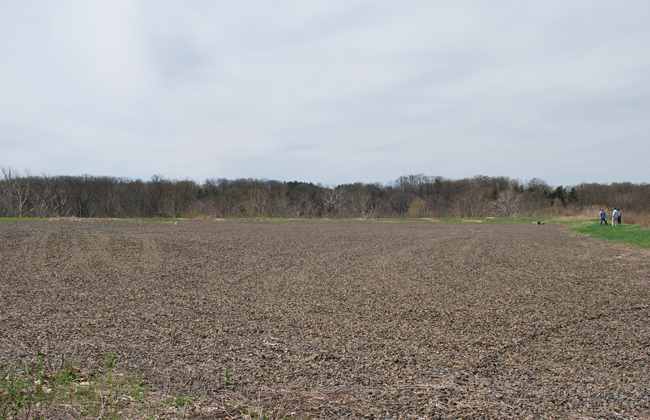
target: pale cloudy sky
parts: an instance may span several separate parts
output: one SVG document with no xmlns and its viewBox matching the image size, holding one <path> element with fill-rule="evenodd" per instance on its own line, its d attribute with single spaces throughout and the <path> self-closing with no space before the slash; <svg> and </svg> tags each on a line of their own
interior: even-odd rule
<svg viewBox="0 0 650 420">
<path fill-rule="evenodd" d="M 523 180 L 538 177 L 554 185 L 587 182 L 650 182 L 650 1 L 557 0 L 545 1 L 436 1 L 186 0 L 26 1 L 0 0 L 0 166 L 53 175 L 109 175 L 148 179 L 155 173 L 171 178 L 250 177 L 332 183 L 355 182 L 387 182 L 401 175 L 422 173 L 456 179 L 478 175 L 502 175 Z"/>
</svg>

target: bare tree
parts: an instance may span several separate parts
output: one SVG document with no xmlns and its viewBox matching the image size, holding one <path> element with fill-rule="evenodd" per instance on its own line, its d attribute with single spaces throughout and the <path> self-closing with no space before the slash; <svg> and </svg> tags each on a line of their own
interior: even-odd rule
<svg viewBox="0 0 650 420">
<path fill-rule="evenodd" d="M 3 177 L 0 181 L 0 217 L 11 217 L 13 214 L 13 209 L 11 187 L 11 182 L 8 177 L 5 173 L 5 167 L 0 167 L 3 173 Z"/>
<path fill-rule="evenodd" d="M 18 172 L 9 168 L 0 167 L 3 176 L 3 180 L 8 193 L 9 205 L 14 216 L 20 217 L 29 212 L 28 206 L 27 206 L 31 191 L 31 178 L 28 171 L 25 177 L 21 177 Z"/>
<path fill-rule="evenodd" d="M 167 208 L 168 206 L 170 216 L 174 218 L 182 216 L 188 209 L 191 203 L 196 197 L 197 186 L 195 182 L 190 180 L 170 182 L 168 185 L 168 195 Z"/>
<path fill-rule="evenodd" d="M 470 189 L 454 197 L 452 208 L 452 212 L 455 217 L 459 218 L 466 217 L 470 217 L 474 218 L 478 217 L 482 217 L 486 215 L 489 208 L 489 201 L 482 190 Z"/>
<path fill-rule="evenodd" d="M 246 208 L 247 214 L 252 217 L 258 218 L 262 218 L 267 216 L 268 209 L 270 205 L 269 201 L 269 194 L 265 191 L 258 188 L 255 188 L 249 191 L 249 199 L 243 204 Z"/>
<path fill-rule="evenodd" d="M 323 194 L 323 201 L 325 210 L 330 218 L 334 218 L 337 214 L 342 206 L 345 202 L 346 198 L 344 189 L 340 186 L 334 187 L 325 188 Z"/>
<path fill-rule="evenodd" d="M 498 197 L 494 204 L 497 210 L 497 213 L 503 216 L 508 217 L 517 214 L 518 206 L 520 195 L 512 189 L 509 188 L 498 193 Z"/>
<path fill-rule="evenodd" d="M 293 213 L 293 209 L 287 197 L 281 194 L 273 200 L 272 205 L 271 213 L 279 217 L 286 218 L 291 217 Z"/>
<path fill-rule="evenodd" d="M 322 198 L 320 194 L 321 188 L 313 184 L 300 182 L 291 182 L 287 184 L 288 188 L 285 194 L 289 200 L 294 210 L 295 217 L 308 219 L 316 217 L 319 212 L 322 208 Z"/>
<path fill-rule="evenodd" d="M 145 183 L 141 179 L 130 180 L 121 184 L 119 189 L 120 193 L 119 207 L 120 213 L 120 217 L 142 217 L 146 215 L 145 202 L 147 195 L 147 188 Z"/>
<path fill-rule="evenodd" d="M 233 216 L 237 205 L 241 199 L 242 195 L 238 190 L 233 189 L 224 193 L 220 200 L 222 211 L 223 216 Z"/>
<path fill-rule="evenodd" d="M 109 177 L 102 177 L 97 179 L 96 178 L 97 197 L 99 201 L 99 207 L 102 215 L 106 217 L 118 217 L 119 193 L 119 180 Z"/>
<path fill-rule="evenodd" d="M 67 195 L 61 181 L 56 178 L 52 178 L 42 175 L 43 176 L 33 178 L 31 202 L 32 209 L 36 217 L 42 217 L 61 216 L 67 200 Z"/>
<path fill-rule="evenodd" d="M 410 204 L 414 201 L 415 198 L 413 194 L 401 192 L 399 192 L 392 195 L 388 200 L 391 208 L 397 215 L 399 218 L 403 218 L 406 214 L 408 212 Z"/>
<path fill-rule="evenodd" d="M 94 217 L 96 213 L 92 207 L 93 189 L 93 179 L 88 174 L 80 177 L 62 177 L 68 191 L 67 195 L 70 199 L 69 204 L 71 208 L 71 212 L 75 217 L 84 218 Z"/>
<path fill-rule="evenodd" d="M 212 178 L 208 179 L 207 178 L 201 187 L 202 193 L 200 199 L 208 203 L 208 207 L 213 217 L 218 217 L 224 215 L 220 211 L 219 202 L 220 198 L 223 194 L 223 189 L 220 187 L 219 180 Z"/>
<path fill-rule="evenodd" d="M 54 214 L 59 217 L 64 217 L 70 215 L 70 209 L 67 205 L 68 199 L 68 195 L 64 185 L 61 180 L 57 180 L 54 191 L 55 193 L 50 202 L 50 209 L 52 210 L 52 214 Z"/>
<path fill-rule="evenodd" d="M 170 206 L 170 202 L 172 199 L 171 182 L 167 180 L 160 175 L 153 175 L 151 180 L 147 185 L 147 196 L 146 200 L 147 206 L 147 212 L 149 216 L 156 216 L 163 217 L 167 215 L 167 210 Z"/>
<path fill-rule="evenodd" d="M 369 186 L 360 184 L 353 184 L 348 191 L 348 201 L 347 199 L 348 206 L 352 212 L 357 218 L 366 219 L 373 217 L 377 212 L 381 203 L 379 193 L 373 188 L 369 188 Z"/>
</svg>

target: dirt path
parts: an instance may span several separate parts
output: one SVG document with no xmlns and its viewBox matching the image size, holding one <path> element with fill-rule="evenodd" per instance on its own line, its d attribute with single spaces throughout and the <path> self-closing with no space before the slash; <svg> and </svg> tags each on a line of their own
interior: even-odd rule
<svg viewBox="0 0 650 420">
<path fill-rule="evenodd" d="M 106 351 L 116 351 L 122 368 L 141 371 L 159 389 L 216 395 L 232 392 L 256 396 L 270 407 L 279 404 L 298 413 L 313 412 L 322 417 L 429 418 L 495 418 L 642 417 L 650 412 L 650 350 L 649 301 L 650 258 L 573 235 L 553 225 L 324 222 L 255 223 L 249 222 L 133 223 L 85 222 L 0 223 L 0 360 L 13 362 L 39 354 L 49 359 L 65 354 L 81 363 L 101 359 Z M 226 365 L 232 366 L 232 386 L 224 383 Z"/>
</svg>

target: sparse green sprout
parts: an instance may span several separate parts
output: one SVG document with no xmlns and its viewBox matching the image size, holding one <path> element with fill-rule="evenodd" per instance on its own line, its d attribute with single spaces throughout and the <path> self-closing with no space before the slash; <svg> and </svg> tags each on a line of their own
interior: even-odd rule
<svg viewBox="0 0 650 420">
<path fill-rule="evenodd" d="M 181 394 L 177 393 L 173 393 L 165 402 L 165 404 L 174 406 L 178 408 L 183 408 L 191 404 L 195 403 L 198 399 L 195 397 L 189 396 L 185 396 Z"/>
<path fill-rule="evenodd" d="M 115 358 L 118 354 L 115 352 L 106 352 L 105 354 L 104 361 L 104 365 L 108 370 L 112 369 L 115 365 Z"/>
<path fill-rule="evenodd" d="M 23 378 L 12 368 L 8 368 L 3 364 L 0 363 L 0 419 L 12 418 L 16 418 L 19 413 L 25 409 L 29 409 L 33 403 L 33 385 L 28 378 Z"/>
<path fill-rule="evenodd" d="M 105 353 L 103 364 L 108 369 L 98 369 L 92 362 L 88 371 L 80 369 L 64 358 L 55 364 L 42 363 L 39 358 L 33 363 L 25 363 L 21 370 L 0 363 L 0 420 L 52 418 L 52 414 L 56 413 L 55 418 L 71 417 L 83 419 L 120 419 L 124 418 L 173 419 L 187 417 L 189 408 L 199 407 L 200 403 L 197 397 L 175 393 L 165 397 L 160 394 L 151 393 L 149 389 L 143 387 L 143 378 L 138 374 L 125 374 L 114 371 L 116 352 Z M 293 416 L 267 409 L 247 401 L 231 400 L 228 410 L 234 410 L 240 416 L 256 420 L 287 419 L 296 419 Z M 226 365 L 225 382 L 231 384 L 232 365 Z"/>
<path fill-rule="evenodd" d="M 169 418 L 165 416 L 196 402 L 197 398 L 176 394 L 165 403 L 150 394 L 148 389 L 142 386 L 143 379 L 138 375 L 127 375 L 114 372 L 116 352 L 106 353 L 103 363 L 108 370 L 102 371 L 91 366 L 89 372 L 84 373 L 64 357 L 58 362 L 44 367 L 42 362 L 37 358 L 35 363 L 25 363 L 20 370 L 0 364 L 0 420 L 49 418 L 52 408 L 55 412 L 73 410 L 76 418 L 100 418 L 113 419 L 128 418 L 135 413 L 137 418 Z"/>
<path fill-rule="evenodd" d="M 225 366 L 224 380 L 224 384 L 227 386 L 228 386 L 232 385 L 232 377 L 231 372 L 232 368 L 229 364 Z"/>
<path fill-rule="evenodd" d="M 79 370 L 75 367 L 63 357 L 61 362 L 56 365 L 55 371 L 51 374 L 51 378 L 53 382 L 60 385 L 64 385 L 74 381 L 80 378 L 80 374 Z M 39 371 L 40 369 L 35 370 Z"/>
</svg>

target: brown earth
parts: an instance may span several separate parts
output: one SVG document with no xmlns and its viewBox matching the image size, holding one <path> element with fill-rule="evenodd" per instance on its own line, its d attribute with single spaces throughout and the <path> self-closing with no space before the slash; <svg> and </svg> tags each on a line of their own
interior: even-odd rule
<svg viewBox="0 0 650 420">
<path fill-rule="evenodd" d="M 215 222 L 161 223 L 98 221 L 87 223 L 64 222 L 0 223 L 0 361 L 15 363 L 38 355 L 50 361 L 65 355 L 80 364 L 101 360 L 106 351 L 116 351 L 118 367 L 139 372 L 160 392 L 184 392 L 203 396 L 203 413 L 214 419 L 227 414 L 216 409 L 218 402 L 235 394 L 264 406 L 301 416 L 311 412 L 315 418 L 646 418 L 650 410 L 650 352 L 649 299 L 650 257 L 574 235 L 555 225 L 402 223 L 386 222 Z"/>
</svg>

